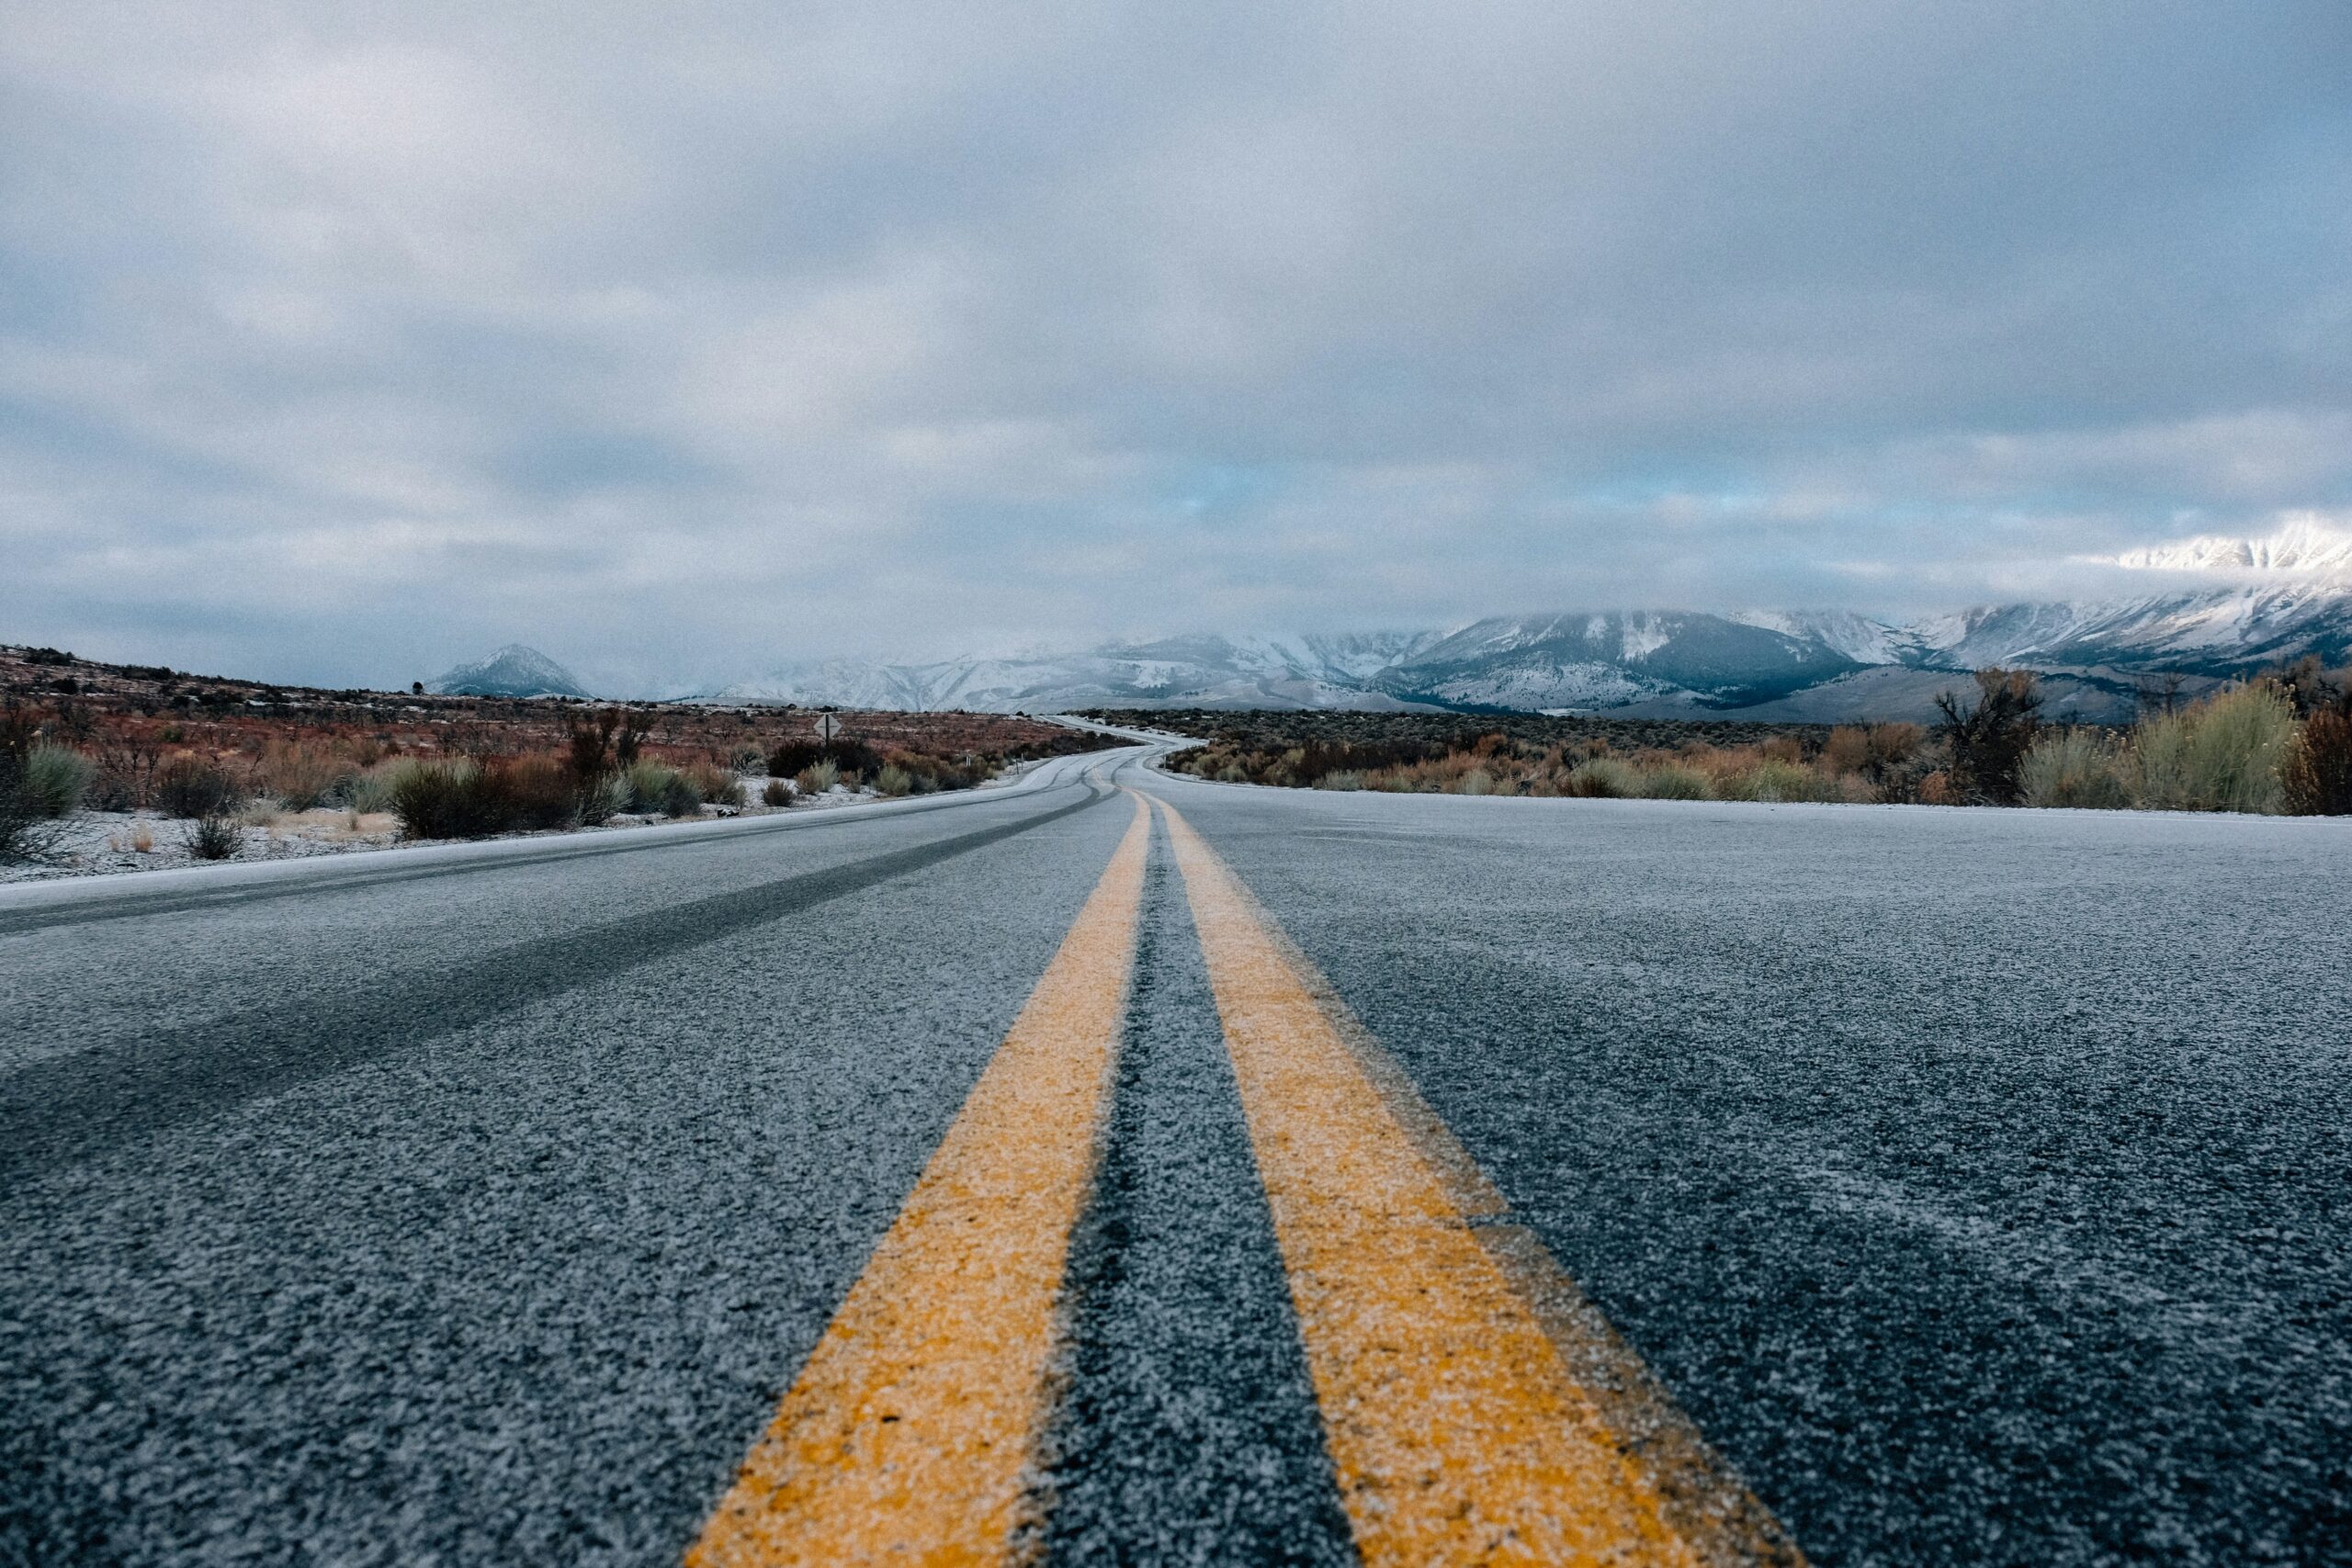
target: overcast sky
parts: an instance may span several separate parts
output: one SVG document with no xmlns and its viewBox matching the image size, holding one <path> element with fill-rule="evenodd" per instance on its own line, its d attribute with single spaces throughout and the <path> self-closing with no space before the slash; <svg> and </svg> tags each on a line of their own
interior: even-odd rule
<svg viewBox="0 0 2352 1568">
<path fill-rule="evenodd" d="M 8 0 L 0 40 L 0 638 L 288 680 L 404 682 L 512 638 L 606 672 L 735 672 L 812 652 L 925 655 L 1160 631 L 1419 626 L 1491 612 L 1620 606 L 1915 608 L 2076 588 L 2062 560 L 2199 532 L 2268 529 L 2287 511 L 2352 520 L 2352 5 L 2289 3 L 1625 4 L 713 5 Z"/>
</svg>

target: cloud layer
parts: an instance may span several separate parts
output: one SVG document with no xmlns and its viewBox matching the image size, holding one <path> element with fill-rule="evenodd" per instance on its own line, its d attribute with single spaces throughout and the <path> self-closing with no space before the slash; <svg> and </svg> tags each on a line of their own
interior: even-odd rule
<svg viewBox="0 0 2352 1568">
<path fill-rule="evenodd" d="M 512 637 L 622 676 L 834 650 L 898 655 L 1171 627 L 1353 626 L 1565 604 L 1843 604 L 1885 610 L 2035 588 L 2047 564 L 2352 501 L 2352 16 L 2340 3 L 2027 5 L 891 6 L 73 5 L 19 0 L 0 23 L 0 632 L 103 653 L 327 681 L 401 681 Z"/>
</svg>

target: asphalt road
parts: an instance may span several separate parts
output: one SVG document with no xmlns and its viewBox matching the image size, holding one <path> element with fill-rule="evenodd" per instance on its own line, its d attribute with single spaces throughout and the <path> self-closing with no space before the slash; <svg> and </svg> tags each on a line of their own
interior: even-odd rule
<svg viewBox="0 0 2352 1568">
<path fill-rule="evenodd" d="M 2091 814 L 1407 797 L 1258 790 L 1148 775 L 1125 755 L 1057 765 L 1030 789 L 904 810 L 545 850 L 460 852 L 0 899 L 0 1562 L 33 1563 L 674 1563 L 690 1549 L 870 1263 L 891 1253 L 920 1178 L 1076 930 L 1119 915 L 1106 866 L 1148 841 L 1089 1197 L 1070 1227 L 1015 1546 L 1058 1562 L 1347 1562 L 1379 1555 L 1329 1359 L 1329 1297 L 1301 1271 L 1300 1210 L 1251 1150 L 1285 1111 L 1227 1049 L 1232 975 L 1212 975 L 1168 819 L 1139 819 L 1130 784 L 1172 806 L 1254 897 L 1412 1100 L 1482 1171 L 1503 1211 L 1463 1222 L 1532 1232 L 1760 1506 L 1818 1563 L 2352 1562 L 2352 834 L 2343 823 Z"/>
</svg>

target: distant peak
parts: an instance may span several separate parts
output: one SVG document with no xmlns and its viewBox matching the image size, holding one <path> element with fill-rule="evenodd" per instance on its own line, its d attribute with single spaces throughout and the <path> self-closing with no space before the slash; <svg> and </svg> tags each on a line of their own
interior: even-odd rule
<svg viewBox="0 0 2352 1568">
<path fill-rule="evenodd" d="M 2109 558 L 2108 563 L 2136 570 L 2292 577 L 2309 580 L 2326 580 L 2352 576 L 2352 531 L 2335 525 L 2313 512 L 2292 514 L 2277 530 L 2260 536 L 2202 536 L 2184 541 L 2133 549 Z"/>
<path fill-rule="evenodd" d="M 485 658 L 458 665 L 426 684 L 435 694 L 526 697 L 550 695 L 584 696 L 589 694 L 571 672 L 542 652 L 518 643 L 508 643 Z"/>
</svg>

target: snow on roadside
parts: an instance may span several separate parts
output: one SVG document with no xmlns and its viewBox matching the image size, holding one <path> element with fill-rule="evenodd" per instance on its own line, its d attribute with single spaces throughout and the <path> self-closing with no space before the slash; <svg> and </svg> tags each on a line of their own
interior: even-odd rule
<svg viewBox="0 0 2352 1568">
<path fill-rule="evenodd" d="M 168 869 L 203 863 L 188 846 L 195 823 L 147 811 L 134 813 L 84 811 L 50 825 L 54 832 L 47 852 L 30 862 L 0 862 L 0 885 Z M 341 807 L 306 811 L 250 813 L 240 818 L 238 847 L 230 863 L 268 862 L 450 841 L 404 839 L 393 813 L 355 814 Z M 839 785 L 815 795 L 797 795 L 788 807 L 762 805 L 768 776 L 744 776 L 741 781 L 749 806 L 706 807 L 698 816 L 675 818 L 642 814 L 619 814 L 604 824 L 492 835 L 496 838 L 534 838 L 736 817 L 799 814 L 865 804 L 884 798 L 871 787 L 852 790 Z M 1001 789 L 1043 765 L 1045 759 L 1013 763 L 973 789 Z"/>
</svg>

